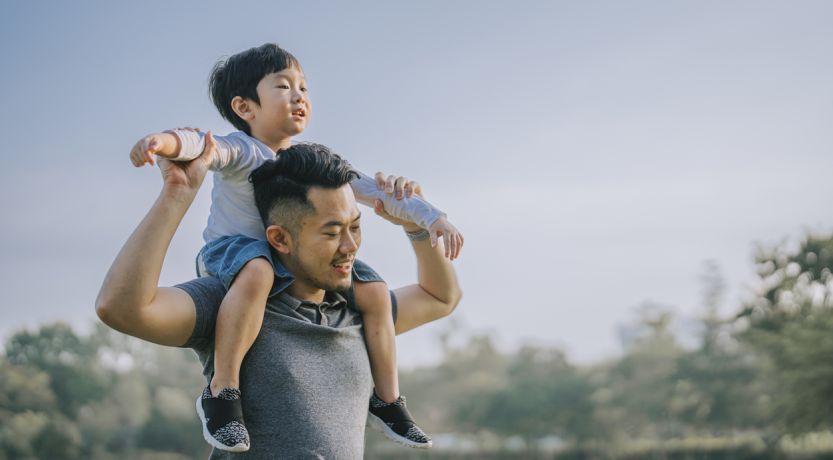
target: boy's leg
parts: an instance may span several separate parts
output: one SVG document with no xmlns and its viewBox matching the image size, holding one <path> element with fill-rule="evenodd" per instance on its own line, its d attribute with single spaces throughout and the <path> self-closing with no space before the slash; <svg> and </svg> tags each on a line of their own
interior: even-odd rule
<svg viewBox="0 0 833 460">
<path fill-rule="evenodd" d="M 261 329 L 265 308 L 274 278 L 274 270 L 271 263 L 263 258 L 257 258 L 246 263 L 236 276 L 222 302 L 218 312 L 215 329 L 214 375 L 210 384 L 211 396 L 215 396 L 224 388 L 239 388 L 239 376 L 242 360 L 254 342 Z"/>
<path fill-rule="evenodd" d="M 432 441 L 415 423 L 405 407 L 405 399 L 399 395 L 398 373 L 396 362 L 395 331 L 390 294 L 386 284 L 382 282 L 361 282 L 355 281 L 354 288 L 356 307 L 362 315 L 367 346 L 375 388 L 370 404 L 370 421 L 392 440 L 413 447 L 431 447 Z"/>
<path fill-rule="evenodd" d="M 374 382 L 376 396 L 388 403 L 395 401 L 399 396 L 398 374 L 397 369 L 394 322 L 389 291 L 386 284 L 382 282 L 354 282 L 354 289 L 357 308 L 362 316 L 372 375 Z"/>
<path fill-rule="evenodd" d="M 239 378 L 240 369 L 243 359 L 258 335 L 263 321 L 265 307 L 274 279 L 274 273 L 271 262 L 263 258 L 256 258 L 247 262 L 238 272 L 220 306 L 215 328 L 214 374 L 209 385 L 197 401 L 197 410 L 202 422 L 204 439 L 217 449 L 235 452 L 243 452 L 249 450 L 249 436 L 243 419 Z"/>
</svg>

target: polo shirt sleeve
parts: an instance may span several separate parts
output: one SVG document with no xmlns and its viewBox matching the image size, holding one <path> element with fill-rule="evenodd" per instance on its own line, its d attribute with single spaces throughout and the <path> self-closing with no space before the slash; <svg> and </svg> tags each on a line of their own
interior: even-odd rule
<svg viewBox="0 0 833 460">
<path fill-rule="evenodd" d="M 220 305 L 227 291 L 219 279 L 212 276 L 208 276 L 189 281 L 175 286 L 188 294 L 192 299 L 195 305 L 196 318 L 193 332 L 190 337 L 181 347 L 201 350 L 209 347 L 213 344 L 215 326 Z"/>
</svg>

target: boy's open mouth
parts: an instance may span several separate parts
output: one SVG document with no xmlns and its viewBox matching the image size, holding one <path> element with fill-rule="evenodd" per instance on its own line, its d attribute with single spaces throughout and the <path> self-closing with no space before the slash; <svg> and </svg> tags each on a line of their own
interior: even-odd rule
<svg viewBox="0 0 833 460">
<path fill-rule="evenodd" d="M 305 110 L 301 109 L 299 109 L 291 112 L 291 115 L 301 117 L 305 117 Z"/>
</svg>

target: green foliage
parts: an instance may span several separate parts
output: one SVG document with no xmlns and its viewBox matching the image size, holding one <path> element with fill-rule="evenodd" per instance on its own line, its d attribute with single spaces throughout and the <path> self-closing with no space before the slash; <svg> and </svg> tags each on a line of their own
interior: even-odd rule
<svg viewBox="0 0 833 460">
<path fill-rule="evenodd" d="M 67 417 L 74 418 L 79 407 L 88 402 L 93 401 L 101 395 L 106 385 L 106 377 L 95 364 L 96 350 L 95 345 L 75 335 L 66 324 L 57 323 L 43 327 L 35 333 L 24 331 L 13 336 L 6 345 L 6 358 L 10 364 L 38 370 L 49 376 L 50 387 L 55 396 L 60 411 Z"/>
<path fill-rule="evenodd" d="M 771 398 L 779 416 L 775 422 L 780 430 L 792 433 L 804 433 L 833 427 L 833 353 L 833 306 L 831 300 L 833 285 L 833 236 L 808 235 L 796 249 L 785 245 L 769 249 L 760 249 L 756 259 L 760 281 L 760 294 L 745 306 L 738 317 L 749 325 L 742 337 L 760 356 L 768 360 L 769 368 L 768 380 L 772 382 Z"/>
<path fill-rule="evenodd" d="M 519 435 L 535 439 L 547 435 L 558 435 L 580 440 L 588 438 L 592 432 L 592 421 L 584 415 L 593 412 L 593 403 L 591 399 L 593 388 L 588 378 L 568 364 L 563 354 L 558 351 L 525 346 L 511 359 L 511 363 L 505 370 L 504 384 L 495 389 L 484 389 L 456 403 L 455 419 L 464 425 L 488 429 L 503 435 Z"/>
<path fill-rule="evenodd" d="M 131 339 L 100 326 L 88 337 L 76 335 L 66 324 L 51 324 L 34 331 L 21 331 L 10 338 L 5 346 L 6 356 L 0 359 L 0 420 L 0 458 L 86 459 L 157 458 L 180 459 L 206 456 L 209 450 L 201 437 L 192 402 L 203 385 L 197 362 L 189 351 L 158 347 Z"/>
</svg>

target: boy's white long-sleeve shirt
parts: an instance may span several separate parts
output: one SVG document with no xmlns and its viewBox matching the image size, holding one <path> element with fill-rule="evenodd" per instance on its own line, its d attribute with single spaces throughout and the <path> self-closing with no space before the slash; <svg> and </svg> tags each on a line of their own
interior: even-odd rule
<svg viewBox="0 0 833 460">
<path fill-rule="evenodd" d="M 214 136 L 218 150 L 210 167 L 214 174 L 209 218 L 203 236 L 206 243 L 224 236 L 243 235 L 257 239 L 264 239 L 264 227 L 255 204 L 252 185 L 248 179 L 251 172 L 268 160 L 276 158 L 276 154 L 262 142 L 240 131 L 224 136 Z M 420 197 L 415 196 L 398 200 L 378 188 L 374 179 L 359 172 L 359 177 L 350 184 L 358 202 L 373 208 L 375 199 L 381 199 L 387 212 L 395 217 L 413 222 L 426 229 L 438 218 L 444 216 L 442 212 Z M 181 147 L 179 155 L 173 160 L 185 161 L 200 156 L 204 148 L 204 134 L 186 130 L 170 131 L 179 138 Z"/>
</svg>

